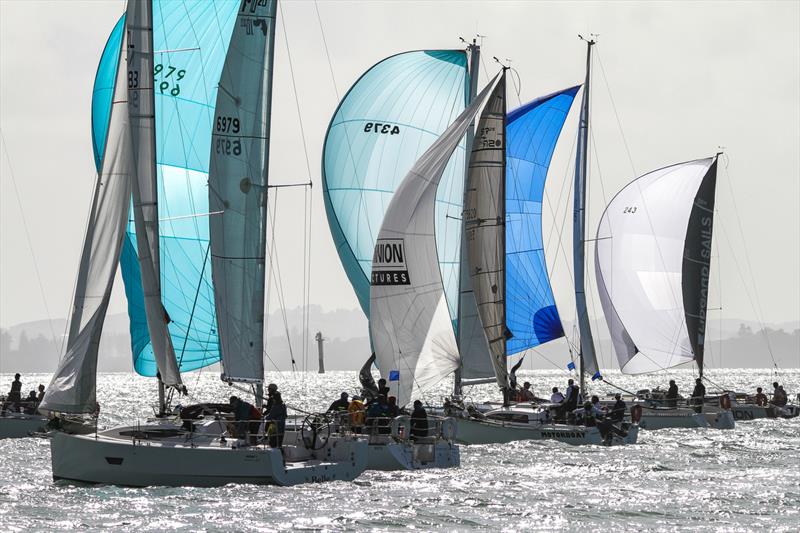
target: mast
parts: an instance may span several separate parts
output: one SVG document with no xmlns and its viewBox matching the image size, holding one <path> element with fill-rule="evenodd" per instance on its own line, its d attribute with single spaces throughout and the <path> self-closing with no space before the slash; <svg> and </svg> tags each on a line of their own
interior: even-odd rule
<svg viewBox="0 0 800 533">
<path fill-rule="evenodd" d="M 462 336 L 462 291 L 467 289 L 471 284 L 466 246 L 466 234 L 464 230 L 463 215 L 462 216 L 462 223 L 460 257 L 458 294 L 459 302 L 457 316 L 457 323 L 456 338 L 460 353 Z M 469 54 L 469 85 L 466 105 L 471 104 L 477 93 L 480 59 L 480 46 L 475 38 L 467 47 Z M 464 186 L 463 199 L 466 199 L 466 185 L 471 149 L 474 137 L 474 119 L 466 133 L 466 143 L 464 173 Z M 454 395 L 459 397 L 462 393 L 462 368 L 461 363 L 454 373 Z"/>
<path fill-rule="evenodd" d="M 580 361 L 580 385 L 581 393 L 585 394 L 585 374 L 590 372 L 594 378 L 597 374 L 598 370 L 585 293 L 585 236 L 586 222 L 585 218 L 589 123 L 590 84 L 591 74 L 591 52 L 595 41 L 592 36 L 588 40 L 580 36 L 587 44 L 586 75 L 579 122 L 575 171 L 574 188 L 573 254 L 575 283 L 576 311 L 580 337 L 579 349 Z"/>
</svg>

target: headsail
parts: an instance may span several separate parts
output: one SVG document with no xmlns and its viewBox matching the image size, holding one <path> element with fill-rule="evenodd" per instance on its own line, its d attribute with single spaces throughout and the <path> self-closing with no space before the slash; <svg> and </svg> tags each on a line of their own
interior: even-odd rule
<svg viewBox="0 0 800 533">
<path fill-rule="evenodd" d="M 510 335 L 506 325 L 505 306 L 506 302 L 505 283 L 505 188 L 506 144 L 505 126 L 506 102 L 506 79 L 504 70 L 477 123 L 467 176 L 464 211 L 464 227 L 473 292 L 485 335 L 477 342 L 488 342 L 489 353 L 498 385 L 505 389 L 509 386 L 506 359 L 506 342 Z"/>
<path fill-rule="evenodd" d="M 506 350 L 509 356 L 563 336 L 564 334 L 552 291 L 545 261 L 542 228 L 542 206 L 545 183 L 553 151 L 579 87 L 576 86 L 536 99 L 509 112 L 507 119 L 505 211 L 506 215 L 505 237 L 506 279 L 506 325 L 514 336 L 507 341 Z"/>
<path fill-rule="evenodd" d="M 108 120 L 102 123 L 103 134 L 102 153 L 80 263 L 71 315 L 67 349 L 52 379 L 39 408 L 43 410 L 70 413 L 92 413 L 96 407 L 96 377 L 98 348 L 125 232 L 131 191 L 131 151 L 128 112 L 126 70 L 115 68 L 116 80 L 112 77 L 110 81 L 113 104 L 108 112 Z M 115 49 L 108 49 L 103 53 L 114 55 L 114 64 L 119 67 L 120 54 L 124 52 L 121 21 L 114 33 L 118 36 Z M 109 85 L 106 77 L 103 89 Z"/>
<path fill-rule="evenodd" d="M 450 159 L 472 121 L 497 86 L 497 76 L 458 117 L 412 167 L 390 202 L 380 230 L 373 255 L 370 297 L 370 330 L 379 368 L 402 406 L 414 396 L 429 388 L 458 367 L 458 353 L 439 268 L 435 229 L 435 201 L 437 188 Z"/>
<path fill-rule="evenodd" d="M 208 242 L 208 201 L 207 176 L 217 88 L 240 0 L 184 0 L 180 2 L 153 0 L 154 19 L 156 139 L 160 226 L 160 281 L 163 303 L 171 319 L 169 327 L 181 371 L 193 370 L 217 362 L 219 357 Z M 136 231 L 132 222 L 124 239 L 121 265 L 127 299 L 135 370 L 142 375 L 155 376 L 156 367 L 145 318 L 141 275 L 136 252 Z M 116 70 L 117 54 L 104 54 L 97 76 L 92 105 L 93 135 L 96 161 L 100 159 L 105 138 L 102 125 L 107 123 L 112 94 L 107 89 L 107 72 Z M 109 39 L 106 50 L 119 45 L 121 33 L 119 24 Z"/>
<path fill-rule="evenodd" d="M 386 209 L 396 189 L 414 164 L 465 107 L 467 58 L 462 50 L 409 51 L 392 56 L 371 67 L 351 88 L 342 100 L 329 125 L 323 151 L 322 173 L 324 201 L 329 225 L 339 257 L 365 314 L 369 317 L 370 283 L 373 250 Z M 436 198 L 436 234 L 440 266 L 453 316 L 456 304 L 461 227 L 460 217 L 463 189 L 464 157 L 453 157 L 444 174 Z M 464 150 L 462 141 L 457 150 Z"/>
<path fill-rule="evenodd" d="M 653 372 L 695 360 L 702 369 L 703 346 L 710 260 L 717 161 L 716 157 L 677 164 L 648 173 L 631 182 L 612 199 L 602 216 L 598 230 L 595 263 L 601 301 L 622 372 L 633 374 Z"/>
<path fill-rule="evenodd" d="M 137 236 L 137 248 L 144 300 L 147 327 L 155 359 L 162 381 L 168 385 L 181 384 L 181 379 L 170 334 L 168 330 L 169 316 L 162 303 L 160 276 L 158 187 L 157 183 L 155 143 L 155 115 L 153 62 L 153 22 L 152 3 L 148 0 L 129 0 L 126 17 L 128 107 L 131 133 L 130 137 L 133 154 L 133 167 L 134 177 L 131 183 L 134 220 Z"/>
<path fill-rule="evenodd" d="M 225 380 L 261 382 L 264 374 L 263 355 L 265 261 L 270 120 L 276 8 L 277 0 L 262 2 L 244 2 L 237 18 L 217 94 L 209 176 L 210 240 L 216 313 Z"/>
</svg>

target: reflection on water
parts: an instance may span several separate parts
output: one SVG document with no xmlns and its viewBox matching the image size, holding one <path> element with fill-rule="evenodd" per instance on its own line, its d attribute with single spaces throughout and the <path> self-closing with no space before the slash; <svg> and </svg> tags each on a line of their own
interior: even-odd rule
<svg viewBox="0 0 800 533">
<path fill-rule="evenodd" d="M 800 518 L 800 420 L 760 420 L 738 424 L 734 431 L 676 429 L 640 433 L 639 445 L 623 447 L 575 447 L 548 441 L 462 447 L 462 466 L 458 469 L 417 472 L 367 472 L 355 481 L 291 487 L 226 486 L 218 489 L 83 487 L 54 485 L 51 479 L 48 441 L 37 439 L 0 440 L 0 530 L 113 529 L 118 531 L 311 529 L 315 530 L 402 529 L 411 524 L 422 530 L 437 528 L 449 530 L 481 529 L 498 530 L 535 529 L 627 530 L 646 529 L 757 529 L 796 531 Z M 156 393 L 153 381 L 128 374 L 101 374 L 97 396 L 103 407 L 100 426 L 134 422 L 150 416 Z M 357 391 L 356 372 L 270 374 L 289 405 L 304 410 L 322 410 L 343 391 Z M 179 401 L 221 400 L 244 393 L 219 382 L 218 376 L 208 372 L 185 375 L 192 397 Z M 757 385 L 770 389 L 775 374 L 765 370 L 715 370 L 708 377 L 732 389 L 754 391 Z M 661 375 L 634 378 L 610 372 L 608 377 L 618 386 L 631 390 L 662 385 L 674 376 L 684 394 L 690 393 L 694 375 L 688 369 Z M 521 372 L 539 394 L 566 383 L 566 373 L 558 371 Z M 783 371 L 778 378 L 792 397 L 800 390 L 800 370 Z M 492 385 L 482 385 L 469 392 L 474 400 L 498 399 Z M 50 380 L 48 375 L 25 375 L 24 390 Z M 452 388 L 447 382 L 426 399 L 435 404 Z M 614 392 L 613 387 L 595 382 L 593 392 Z M 4 390 L 13 377 L 0 374 L 0 390 Z"/>
</svg>

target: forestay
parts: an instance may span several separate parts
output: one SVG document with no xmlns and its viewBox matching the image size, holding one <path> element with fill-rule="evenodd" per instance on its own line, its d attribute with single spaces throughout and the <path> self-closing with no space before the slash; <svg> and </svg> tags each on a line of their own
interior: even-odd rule
<svg viewBox="0 0 800 533">
<path fill-rule="evenodd" d="M 131 189 L 131 151 L 128 116 L 126 70 L 118 69 L 120 54 L 124 52 L 121 24 L 114 31 L 118 37 L 115 57 L 110 62 L 115 65 L 116 84 L 113 77 L 108 84 L 109 72 L 105 72 L 104 89 L 110 85 L 113 104 L 108 111 L 108 119 L 103 124 L 103 146 L 79 268 L 70 320 L 70 326 L 66 352 L 60 363 L 40 405 L 41 410 L 70 413 L 90 413 L 96 410 L 96 375 L 99 344 L 127 222 Z M 114 50 L 106 50 L 109 55 Z"/>
<path fill-rule="evenodd" d="M 533 100 L 508 113 L 507 121 L 505 211 L 506 326 L 514 334 L 506 343 L 506 354 L 512 355 L 558 338 L 564 335 L 549 279 L 545 257 L 542 228 L 542 204 L 546 179 L 553 152 L 579 86 L 576 86 Z"/>
<path fill-rule="evenodd" d="M 485 335 L 479 342 L 488 342 L 490 356 L 497 382 L 503 388 L 509 387 L 506 363 L 506 340 L 509 335 L 505 319 L 505 195 L 506 137 L 505 133 L 506 87 L 504 71 L 482 112 L 476 127 L 467 176 L 464 211 L 464 227 L 466 234 L 467 255 L 475 300 Z"/>
<path fill-rule="evenodd" d="M 449 160 L 470 124 L 497 85 L 497 76 L 456 119 L 414 165 L 398 188 L 387 209 L 374 249 L 370 296 L 370 331 L 379 367 L 400 405 L 405 405 L 458 367 L 458 353 L 439 268 L 435 230 L 435 205 L 436 191 Z"/>
<path fill-rule="evenodd" d="M 128 110 L 130 122 L 133 178 L 131 182 L 134 221 L 147 327 L 155 360 L 163 382 L 168 385 L 181 384 L 181 379 L 168 326 L 170 319 L 162 303 L 160 280 L 158 198 L 155 150 L 155 115 L 153 66 L 152 3 L 147 0 L 129 0 L 126 17 Z"/>
<path fill-rule="evenodd" d="M 369 317 L 370 283 L 373 250 L 385 211 L 396 189 L 414 164 L 465 107 L 467 56 L 460 49 L 406 52 L 384 59 L 362 75 L 343 98 L 330 123 L 324 145 L 322 171 L 324 201 L 329 225 L 339 257 L 365 314 Z M 464 142 L 457 147 L 459 154 L 451 160 L 444 171 L 436 197 L 436 239 L 440 255 L 439 262 L 453 318 L 457 301 L 464 166 Z"/>
<path fill-rule="evenodd" d="M 622 189 L 610 202 L 601 219 L 597 236 L 595 265 L 602 305 L 622 372 L 633 374 L 652 372 L 695 360 L 702 369 L 702 362 L 712 237 L 716 157 L 687 162 L 663 168 L 641 176 Z"/>
<path fill-rule="evenodd" d="M 272 72 L 277 1 L 270 0 L 265 2 L 243 2 L 231 39 L 217 94 L 209 176 L 210 237 L 214 291 L 224 380 L 261 382 L 264 374 L 263 357 L 265 259 L 267 212 L 267 196 Z"/>
</svg>

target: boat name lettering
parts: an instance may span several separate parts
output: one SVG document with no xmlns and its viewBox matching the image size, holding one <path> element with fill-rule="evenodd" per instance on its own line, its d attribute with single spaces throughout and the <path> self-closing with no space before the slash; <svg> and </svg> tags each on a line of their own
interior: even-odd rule
<svg viewBox="0 0 800 533">
<path fill-rule="evenodd" d="M 586 436 L 583 432 L 575 431 L 570 432 L 566 431 L 542 431 L 541 433 L 542 437 L 547 438 L 578 438 L 582 439 Z"/>
<path fill-rule="evenodd" d="M 364 127 L 364 132 L 373 132 L 377 134 L 387 134 L 392 135 L 399 134 L 401 129 L 396 125 L 383 123 L 373 122 L 367 122 Z"/>
</svg>

